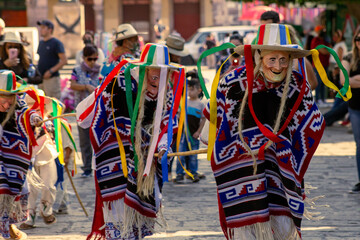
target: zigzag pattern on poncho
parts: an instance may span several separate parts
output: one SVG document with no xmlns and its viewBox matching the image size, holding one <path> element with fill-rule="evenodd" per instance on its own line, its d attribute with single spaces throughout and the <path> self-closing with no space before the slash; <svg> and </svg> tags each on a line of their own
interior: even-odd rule
<svg viewBox="0 0 360 240">
<path fill-rule="evenodd" d="M 309 85 L 307 84 L 301 103 L 287 127 L 280 136 L 284 141 L 272 144 L 265 152 L 265 160 L 257 160 L 257 173 L 253 176 L 253 161 L 240 139 L 238 131 L 238 119 L 241 103 L 247 84 L 245 67 L 236 70 L 227 75 L 219 84 L 217 92 L 217 135 L 211 163 L 216 181 L 219 196 L 220 212 L 222 208 L 225 216 L 221 223 L 231 229 L 268 221 L 271 216 L 288 216 L 292 219 L 300 235 L 301 218 L 304 212 L 304 193 L 302 184 L 304 175 L 312 157 L 320 141 L 324 128 L 324 120 L 313 99 Z M 284 82 L 278 86 L 266 85 L 261 79 L 254 80 L 253 101 L 254 110 L 260 122 L 273 131 L 273 127 L 278 111 L 285 83 Z M 243 117 L 243 129 L 242 133 L 245 141 L 252 150 L 257 150 L 268 140 L 261 132 L 253 119 L 246 102 L 245 111 Z M 280 128 L 284 123 L 299 95 L 303 80 L 299 73 L 293 72 L 284 113 Z M 205 115 L 209 120 L 209 104 L 204 111 Z"/>
<path fill-rule="evenodd" d="M 137 173 L 134 166 L 134 151 L 130 140 L 131 132 L 131 123 L 126 102 L 126 95 L 125 80 L 124 76 L 120 73 L 114 87 L 113 93 L 114 113 L 119 134 L 125 149 L 128 172 L 128 178 L 125 178 L 123 174 L 118 144 L 115 133 L 111 103 L 111 93 L 114 80 L 108 84 L 98 99 L 94 117 L 90 130 L 90 137 L 94 151 L 96 167 L 96 175 L 100 190 L 102 201 L 107 203 L 122 199 L 126 205 L 134 209 L 142 215 L 151 218 L 156 218 L 158 207 L 153 194 L 148 198 L 144 199 L 139 197 L 137 193 Z M 152 123 L 158 97 L 152 98 L 146 94 L 144 118 L 142 122 L 142 126 L 148 126 Z M 161 131 L 167 124 L 169 117 L 173 95 L 171 90 L 169 90 L 166 99 L 166 110 L 163 115 L 160 128 Z M 156 176 L 158 180 L 158 186 L 161 192 L 162 185 L 161 162 L 159 159 L 156 165 Z M 145 129 L 142 128 L 143 148 L 148 148 L 151 136 Z M 135 102 L 138 89 L 136 81 L 132 79 L 133 104 Z M 160 142 L 158 148 L 162 147 L 166 147 L 167 141 L 165 144 Z M 177 128 L 177 124 L 174 120 L 174 132 Z M 168 135 L 164 134 L 165 139 Z"/>
<path fill-rule="evenodd" d="M 4 127 L 4 131 L 0 146 L 0 194 L 7 194 L 16 196 L 20 194 L 30 163 L 32 152 L 32 148 L 25 129 L 24 113 L 27 109 L 26 103 L 22 100 L 18 99 L 18 103 L 15 110 L 15 116 L 8 121 Z M 6 112 L 1 115 L 5 118 Z"/>
</svg>

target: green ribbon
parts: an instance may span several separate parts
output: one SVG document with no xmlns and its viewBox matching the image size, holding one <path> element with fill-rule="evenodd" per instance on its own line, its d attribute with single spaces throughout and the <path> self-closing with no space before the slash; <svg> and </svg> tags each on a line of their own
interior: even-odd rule
<svg viewBox="0 0 360 240">
<path fill-rule="evenodd" d="M 209 94 L 207 90 L 202 76 L 201 69 L 201 63 L 203 59 L 212 54 L 214 54 L 217 52 L 230 48 L 234 48 L 237 47 L 233 44 L 229 42 L 216 47 L 214 47 L 210 49 L 205 51 L 201 54 L 199 60 L 198 58 L 197 64 L 198 74 L 201 86 L 205 96 L 208 100 L 210 98 Z"/>
<path fill-rule="evenodd" d="M 334 58 L 339 67 L 340 68 L 344 75 L 345 81 L 343 87 L 339 90 L 343 96 L 346 96 L 347 93 L 349 88 L 349 78 L 348 73 L 344 67 L 343 66 L 337 54 L 333 49 L 328 47 L 324 45 L 319 45 L 314 49 L 318 50 L 322 48 L 324 48 L 328 50 L 329 52 Z M 336 97 L 341 98 L 340 94 L 338 92 L 336 96 Z"/>
</svg>

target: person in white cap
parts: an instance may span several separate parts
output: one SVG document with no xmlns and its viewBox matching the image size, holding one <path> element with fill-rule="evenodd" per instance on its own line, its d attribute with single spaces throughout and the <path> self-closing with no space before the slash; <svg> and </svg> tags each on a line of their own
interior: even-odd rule
<svg viewBox="0 0 360 240">
<path fill-rule="evenodd" d="M 114 41 L 116 44 L 109 57 L 108 57 L 101 70 L 101 75 L 105 77 L 109 74 L 114 67 L 125 58 L 132 58 L 136 57 L 139 53 L 138 54 L 139 48 L 138 33 L 135 29 L 131 24 L 125 23 L 127 24 L 122 24 L 118 26 L 115 35 L 115 39 Z"/>
<path fill-rule="evenodd" d="M 19 228 L 23 230 L 33 228 L 35 227 L 37 201 L 39 192 L 41 192 L 40 214 L 43 218 L 45 224 L 49 225 L 56 222 L 56 218 L 53 212 L 53 205 L 55 201 L 56 191 L 55 184 L 58 177 L 56 163 L 56 159 L 59 155 L 53 140 L 54 134 L 54 125 L 50 120 L 45 123 L 46 131 L 43 127 L 35 130 L 35 137 L 38 145 L 33 147 L 34 157 L 32 165 L 33 171 L 40 178 L 43 185 L 40 189 L 36 186 L 29 184 L 30 193 L 28 205 L 29 215 L 28 221 L 21 224 Z M 52 104 L 52 99 L 46 96 L 42 90 L 37 91 L 38 96 L 42 99 L 35 109 L 40 116 L 42 113 L 45 120 L 49 114 L 53 111 Z M 29 107 L 33 107 L 37 102 L 33 98 L 26 94 L 24 98 Z"/>
</svg>

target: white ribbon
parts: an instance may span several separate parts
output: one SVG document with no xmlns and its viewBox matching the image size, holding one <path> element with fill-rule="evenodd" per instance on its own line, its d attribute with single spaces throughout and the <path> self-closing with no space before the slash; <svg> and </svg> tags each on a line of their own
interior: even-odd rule
<svg viewBox="0 0 360 240">
<path fill-rule="evenodd" d="M 153 134 L 153 138 L 149 149 L 144 172 L 144 175 L 148 175 L 150 171 L 152 165 L 153 157 L 157 143 L 160 131 L 160 127 L 162 115 L 162 110 L 164 106 L 163 104 L 164 102 L 167 78 L 167 72 L 168 68 L 166 67 L 161 67 L 160 76 L 157 104 L 155 115 L 154 126 Z M 169 121 L 171 120 L 170 118 Z"/>
</svg>

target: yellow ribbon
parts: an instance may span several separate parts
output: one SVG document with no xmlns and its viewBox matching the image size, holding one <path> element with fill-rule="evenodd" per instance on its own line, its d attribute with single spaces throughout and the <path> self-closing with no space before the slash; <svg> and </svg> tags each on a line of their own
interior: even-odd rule
<svg viewBox="0 0 360 240">
<path fill-rule="evenodd" d="M 179 145 L 181 140 L 185 118 L 186 111 L 185 108 L 186 95 L 187 91 L 186 92 L 187 86 L 188 85 L 184 84 L 184 89 L 180 107 L 181 108 L 179 121 L 179 125 L 177 137 L 176 142 L 176 151 L 179 152 Z M 193 180 L 194 179 L 193 175 L 184 167 L 180 160 L 180 158 L 181 157 L 177 156 L 177 160 L 179 161 L 181 166 L 186 174 L 190 176 Z"/>
<path fill-rule="evenodd" d="M 120 135 L 119 135 L 114 113 L 113 98 L 113 93 L 115 84 L 117 81 L 117 77 L 116 79 L 113 83 L 111 95 L 111 104 L 113 120 L 115 131 L 115 133 L 117 140 L 119 148 L 120 155 L 122 168 L 124 176 L 125 177 L 127 178 L 128 174 L 128 171 L 127 167 L 125 150 L 121 139 Z"/>
<path fill-rule="evenodd" d="M 220 80 L 220 76 L 221 70 L 225 62 L 227 62 L 231 55 L 222 63 L 222 64 L 218 70 L 212 83 L 211 89 L 210 102 L 210 118 L 209 129 L 208 144 L 208 148 L 207 157 L 208 161 L 211 161 L 211 156 L 214 146 L 216 138 L 217 116 L 217 103 L 216 94 L 218 85 Z"/>
<path fill-rule="evenodd" d="M 344 96 L 335 84 L 330 81 L 327 76 L 326 72 L 321 63 L 319 58 L 319 54 L 318 50 L 314 49 L 311 49 L 310 51 L 312 55 L 313 62 L 315 66 L 315 67 L 319 74 L 321 79 L 326 86 L 336 91 L 342 97 L 344 101 L 348 101 L 352 96 L 352 95 L 350 87 L 349 85 L 348 90 L 346 94 L 348 96 Z"/>
</svg>

